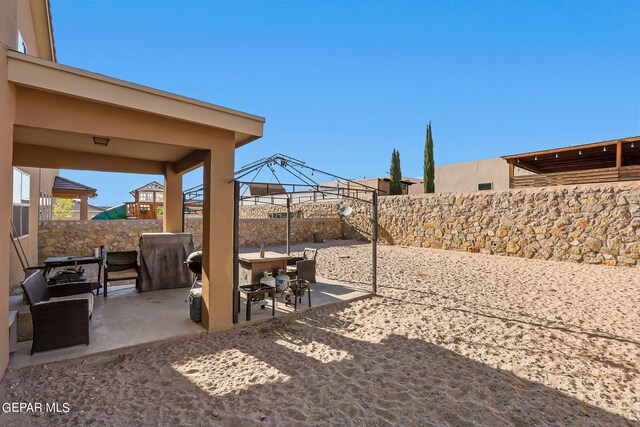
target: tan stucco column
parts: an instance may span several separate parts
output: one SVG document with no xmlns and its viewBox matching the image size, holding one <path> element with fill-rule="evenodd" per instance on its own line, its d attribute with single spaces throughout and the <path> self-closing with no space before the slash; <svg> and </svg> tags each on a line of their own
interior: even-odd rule
<svg viewBox="0 0 640 427">
<path fill-rule="evenodd" d="M 82 220 L 88 220 L 88 197 L 86 196 L 81 196 L 80 201 L 80 206 L 79 219 Z"/>
<path fill-rule="evenodd" d="M 163 232 L 182 232 L 182 216 L 183 190 L 182 175 L 175 172 L 175 163 L 166 163 L 164 176 L 163 221 Z"/>
<path fill-rule="evenodd" d="M 233 200 L 234 187 L 233 182 L 228 182 L 234 178 L 234 150 L 233 139 L 226 144 L 220 144 L 220 147 L 206 156 L 204 164 L 203 182 L 204 186 L 203 233 L 203 307 L 202 324 L 210 332 L 228 329 L 232 327 L 233 291 L 233 223 L 234 205 Z"/>
<path fill-rule="evenodd" d="M 15 88 L 7 82 L 7 61 L 5 49 L 0 48 L 0 234 L 3 238 L 0 238 L 0 379 L 4 375 L 9 359 L 9 333 L 7 325 L 9 302 L 10 261 L 11 257 L 12 245 L 8 237 L 10 233 L 10 218 L 12 218 L 13 170 L 12 166 L 13 148 L 13 128 L 15 113 Z M 8 33 L 16 27 L 0 25 L 0 42 L 8 42 L 10 37 Z M 2 14 L 9 16 L 15 14 L 15 10 L 3 10 Z M 0 18 L 0 24 L 4 24 L 4 18 Z"/>
</svg>

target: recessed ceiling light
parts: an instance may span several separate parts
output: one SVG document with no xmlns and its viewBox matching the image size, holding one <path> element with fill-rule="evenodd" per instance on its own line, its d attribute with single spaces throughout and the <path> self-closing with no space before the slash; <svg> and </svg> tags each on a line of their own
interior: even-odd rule
<svg viewBox="0 0 640 427">
<path fill-rule="evenodd" d="M 99 137 L 93 137 L 93 141 L 95 145 L 108 146 L 110 140 L 109 138 Z"/>
</svg>

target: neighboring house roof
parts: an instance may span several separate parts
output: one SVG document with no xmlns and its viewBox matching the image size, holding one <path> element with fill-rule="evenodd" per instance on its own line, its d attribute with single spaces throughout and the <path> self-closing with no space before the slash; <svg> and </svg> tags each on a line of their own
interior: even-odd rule
<svg viewBox="0 0 640 427">
<path fill-rule="evenodd" d="M 423 179 L 418 178 L 404 177 L 403 176 L 402 180 L 408 182 L 410 182 L 414 184 L 421 184 L 424 182 Z"/>
<path fill-rule="evenodd" d="M 92 212 L 101 212 L 107 209 L 109 207 L 90 205 L 92 204 L 88 204 L 88 210 Z M 80 209 L 80 202 L 76 201 L 73 206 L 72 211 L 79 211 Z"/>
<path fill-rule="evenodd" d="M 410 178 L 404 177 L 402 178 L 401 179 L 401 183 L 405 184 L 410 185 L 421 183 L 424 181 L 413 178 Z M 389 182 L 391 180 L 390 177 L 386 176 L 378 179 Z"/>
<path fill-rule="evenodd" d="M 56 176 L 52 188 L 52 196 L 60 198 L 69 198 L 92 197 L 97 197 L 97 189 L 85 185 L 60 176 Z"/>
<path fill-rule="evenodd" d="M 139 191 L 160 191 L 164 190 L 164 189 L 163 185 L 162 185 L 156 181 L 153 181 L 143 186 L 133 190 L 129 193 L 133 196 L 135 196 L 135 193 Z"/>
</svg>

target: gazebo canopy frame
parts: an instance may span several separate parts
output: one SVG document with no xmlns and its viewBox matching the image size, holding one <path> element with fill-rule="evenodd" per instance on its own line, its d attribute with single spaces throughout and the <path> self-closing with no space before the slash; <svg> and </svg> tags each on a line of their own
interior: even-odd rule
<svg viewBox="0 0 640 427">
<path fill-rule="evenodd" d="M 239 279 L 239 240 L 240 206 L 248 204 L 264 204 L 281 206 L 286 209 L 286 244 L 287 254 L 291 253 L 291 206 L 293 201 L 341 200 L 346 199 L 370 204 L 372 208 L 372 231 L 371 235 L 372 255 L 371 287 L 373 293 L 377 294 L 377 251 L 378 229 L 378 190 L 357 182 L 310 166 L 300 160 L 278 153 L 245 165 L 235 172 L 234 182 L 233 285 L 234 307 L 237 306 Z M 184 191 L 183 202 L 183 231 L 185 222 L 185 216 L 200 209 L 200 200 L 202 193 L 202 185 Z M 278 172 L 284 172 L 298 182 L 284 182 L 279 179 Z M 255 181 L 262 173 L 270 174 L 275 182 Z M 329 183 L 319 183 L 313 178 L 316 174 L 330 178 Z M 238 323 L 238 313 L 233 309 L 233 322 Z M 241 179 L 249 177 L 247 181 Z M 250 189 L 254 189 L 253 195 Z"/>
</svg>

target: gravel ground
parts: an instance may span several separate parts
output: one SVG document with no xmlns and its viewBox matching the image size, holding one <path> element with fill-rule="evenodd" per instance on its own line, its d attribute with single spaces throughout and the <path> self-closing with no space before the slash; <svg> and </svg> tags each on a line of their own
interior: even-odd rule
<svg viewBox="0 0 640 427">
<path fill-rule="evenodd" d="M 179 340 L 121 353 L 9 371 L 0 385 L 2 402 L 68 402 L 71 408 L 68 414 L 0 414 L 0 425 L 251 425 L 490 425 L 640 425 L 640 276 L 637 268 L 618 268 L 383 245 L 379 249 L 379 295 L 352 303 L 316 309 L 296 316 L 191 339 Z M 318 255 L 319 275 L 363 286 L 370 278 L 370 245 L 345 241 L 322 244 Z"/>
</svg>

